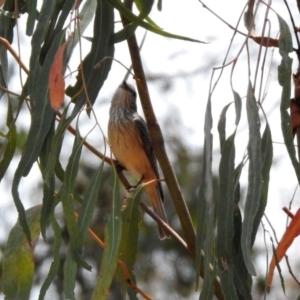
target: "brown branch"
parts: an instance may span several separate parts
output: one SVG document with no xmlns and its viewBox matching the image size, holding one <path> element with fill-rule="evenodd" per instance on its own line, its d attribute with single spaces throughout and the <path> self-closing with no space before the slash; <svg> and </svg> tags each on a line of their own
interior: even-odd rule
<svg viewBox="0 0 300 300">
<path fill-rule="evenodd" d="M 1 37 L 0 38 L 0 42 L 12 55 L 15 59 L 19 65 L 24 71 L 25 72 L 27 73 L 25 74 L 29 74 L 29 70 L 27 68 L 23 63 L 18 55 L 11 46 L 9 42 L 5 39 Z"/>
</svg>

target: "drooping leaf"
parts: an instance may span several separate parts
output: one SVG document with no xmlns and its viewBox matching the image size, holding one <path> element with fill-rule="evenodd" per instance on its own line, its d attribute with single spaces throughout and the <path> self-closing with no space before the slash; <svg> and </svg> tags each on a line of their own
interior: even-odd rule
<svg viewBox="0 0 300 300">
<path fill-rule="evenodd" d="M 32 120 L 25 146 L 19 163 L 13 179 L 12 188 L 12 194 L 19 214 L 20 222 L 23 228 L 30 241 L 30 235 L 24 214 L 24 208 L 18 192 L 19 184 L 23 176 L 27 176 L 31 169 L 32 165 L 36 162 L 44 143 L 45 139 L 48 134 L 54 120 L 54 113 L 50 105 L 48 97 L 48 80 L 50 68 L 56 52 L 64 36 L 64 32 L 61 32 L 54 40 L 50 48 L 46 57 L 45 63 L 41 66 L 37 63 L 35 64 L 39 66 L 34 69 L 36 74 L 32 74 L 36 81 L 30 85 L 30 81 L 28 78 L 29 84 L 29 89 L 32 111 Z M 35 50 L 32 50 L 32 56 Z M 35 32 L 32 39 L 34 38 L 36 31 Z"/>
<path fill-rule="evenodd" d="M 209 97 L 206 108 L 204 129 L 205 137 L 204 148 L 205 146 L 205 157 L 203 158 L 205 162 L 205 172 L 203 175 L 205 184 L 204 185 L 205 190 L 204 195 L 206 212 L 205 210 L 205 217 L 206 227 L 205 238 L 203 246 L 204 256 L 204 276 L 203 289 L 199 299 L 212 299 L 214 288 L 213 289 L 214 273 L 210 269 L 212 265 L 215 271 L 214 261 L 214 257 L 215 239 L 214 241 L 215 231 L 214 220 L 215 206 L 213 196 L 213 185 L 212 162 L 213 136 L 211 132 L 212 128 L 212 121 L 211 98 Z M 202 249 L 197 249 L 200 253 Z"/>
<path fill-rule="evenodd" d="M 55 193 L 55 179 L 54 175 L 49 178 L 46 185 L 45 179 L 46 175 L 45 172 L 52 146 L 54 134 L 54 122 L 46 138 L 42 149 L 40 155 L 40 167 L 42 174 L 44 182 L 43 183 L 43 206 L 41 212 L 41 234 L 46 242 L 46 230 L 48 223 L 50 214 L 54 212 L 53 208 Z"/>
<path fill-rule="evenodd" d="M 136 198 L 140 190 L 140 187 L 133 192 L 130 193 L 126 200 L 125 206 L 124 208 L 124 204 L 121 212 L 122 220 L 122 232 L 120 245 L 119 250 L 119 258 L 124 262 L 129 273 L 130 280 L 134 280 L 134 275 L 133 271 L 136 258 L 138 244 L 139 228 L 139 224 L 141 221 L 141 213 L 139 207 L 139 202 Z M 121 267 L 118 265 L 117 275 L 117 279 L 119 286 L 120 284 L 121 291 L 124 296 L 128 286 L 127 283 L 128 278 L 124 278 L 124 273 Z"/>
<path fill-rule="evenodd" d="M 26 34 L 29 36 L 31 36 L 33 32 L 36 19 L 37 5 L 37 0 L 32 0 L 28 2 L 28 14 L 26 30 Z"/>
<path fill-rule="evenodd" d="M 226 114 L 229 107 L 232 103 L 230 103 L 226 105 L 222 110 L 218 124 L 218 130 L 219 134 L 220 144 L 221 154 L 222 152 L 223 146 L 225 142 L 226 138 Z"/>
<path fill-rule="evenodd" d="M 116 43 L 121 42 L 129 38 L 133 35 L 135 31 L 138 26 L 136 23 L 129 23 L 111 37 L 111 41 L 112 43 Z M 138 17 L 141 21 L 142 20 L 148 16 L 151 11 L 154 1 L 152 0 L 149 0 L 145 1 L 135 1 L 139 4 L 138 6 L 140 13 Z"/>
<path fill-rule="evenodd" d="M 54 240 L 52 248 L 53 260 L 50 267 L 48 274 L 40 290 L 39 299 L 39 300 L 43 300 L 47 291 L 58 272 L 60 267 L 61 257 L 60 252 L 59 252 L 62 240 L 61 233 L 61 229 L 58 224 L 54 215 L 54 206 L 52 210 L 52 212 L 48 215 L 50 215 L 49 219 L 50 221 L 51 227 L 54 233 Z"/>
<path fill-rule="evenodd" d="M 164 31 L 159 28 L 152 25 L 146 22 L 145 22 L 140 18 L 134 14 L 127 8 L 125 6 L 120 0 L 106 0 L 113 6 L 123 15 L 129 20 L 146 29 L 159 35 L 166 37 L 188 41 L 193 42 L 201 43 L 205 43 L 205 42 L 190 38 L 187 37 L 174 34 Z"/>
<path fill-rule="evenodd" d="M 78 262 L 85 267 L 90 268 L 83 260 L 81 256 L 82 254 L 82 246 L 83 240 L 78 227 L 75 215 L 74 216 L 73 198 L 72 193 L 75 188 L 76 179 L 79 167 L 79 160 L 80 160 L 83 143 L 83 140 L 80 136 L 79 129 L 77 128 L 72 150 L 66 169 L 64 182 L 59 192 L 59 198 L 62 203 L 63 207 L 64 215 L 66 221 L 66 225 L 70 236 L 70 241 L 66 259 L 64 265 L 64 290 L 66 298 L 75 299 L 74 291 L 77 267 Z"/>
<path fill-rule="evenodd" d="M 256 275 L 255 269 L 251 259 L 251 249 L 252 245 L 251 242 L 254 220 L 258 210 L 260 201 L 262 177 L 261 173 L 262 165 L 261 140 L 260 133 L 260 121 L 258 112 L 258 108 L 251 83 L 249 80 L 247 96 L 247 115 L 249 127 L 248 155 L 249 159 L 248 184 L 248 188 L 245 206 L 244 218 L 242 228 L 242 235 L 241 244 L 245 263 L 250 274 L 252 275 Z"/>
<path fill-rule="evenodd" d="M 255 0 L 249 0 L 248 3 L 248 7 L 245 13 L 244 14 L 244 19 L 245 27 L 246 27 L 248 31 L 252 32 L 255 31 L 254 13 L 254 8 Z"/>
<path fill-rule="evenodd" d="M 21 225 L 19 221 L 16 224 L 11 230 L 5 247 L 2 266 L 3 270 L 3 290 L 6 300 L 15 299 L 29 299 L 30 293 L 32 287 L 34 271 L 34 249 L 40 233 L 40 216 L 41 204 L 28 209 L 25 213 L 32 239 L 31 244 L 29 243 Z"/>
<path fill-rule="evenodd" d="M 113 189 L 112 202 L 111 215 L 108 223 L 105 227 L 105 242 L 106 246 L 104 250 L 99 276 L 94 290 L 92 296 L 91 300 L 105 300 L 107 296 L 114 274 L 117 266 L 118 252 L 120 244 L 121 238 L 122 227 L 121 214 L 121 200 L 119 190 L 119 183 L 115 169 L 113 169 L 113 174 L 112 178 L 113 184 Z"/>
<path fill-rule="evenodd" d="M 271 131 L 268 123 L 266 123 L 266 127 L 263 134 L 262 139 L 261 145 L 262 157 L 262 180 L 261 193 L 260 197 L 258 210 L 255 216 L 253 223 L 252 240 L 251 244 L 253 245 L 255 240 L 256 235 L 260 222 L 265 210 L 267 204 L 269 183 L 270 170 L 272 163 L 273 153 L 272 140 Z"/>
<path fill-rule="evenodd" d="M 98 197 L 99 191 L 101 187 L 101 183 L 104 163 L 104 161 L 102 161 L 84 197 L 81 209 L 80 210 L 77 225 L 78 223 L 79 230 L 82 238 L 83 240 L 88 230 L 89 226 L 95 207 L 96 201 Z"/>
<path fill-rule="evenodd" d="M 8 103 L 7 116 L 6 124 L 9 130 L 6 136 L 6 141 L 4 146 L 1 152 L 0 151 L 0 155 L 3 150 L 3 156 L 0 162 L 0 182 L 3 177 L 6 171 L 9 166 L 11 161 L 13 158 L 15 152 L 16 146 L 17 132 L 16 127 L 14 123 L 12 111 L 12 108 L 10 99 L 8 99 Z"/>
<path fill-rule="evenodd" d="M 282 57 L 281 63 L 278 67 L 278 81 L 282 88 L 280 109 L 281 115 L 281 125 L 284 141 L 286 147 L 297 177 L 298 183 L 300 183 L 300 173 L 299 164 L 296 157 L 295 148 L 293 142 L 293 138 L 291 124 L 291 118 L 287 110 L 290 106 L 291 86 L 291 74 L 292 60 L 289 56 L 289 53 L 293 51 L 292 40 L 291 34 L 288 26 L 286 22 L 278 15 L 277 16 L 280 25 L 279 48 L 279 52 Z"/>
<path fill-rule="evenodd" d="M 241 98 L 239 94 L 235 91 L 233 89 L 234 99 L 236 114 L 236 116 L 235 125 L 238 126 L 241 116 L 242 104 Z"/>
<path fill-rule="evenodd" d="M 233 255 L 234 221 L 233 223 L 234 217 L 234 182 L 235 174 L 234 170 L 235 150 L 234 140 L 235 138 L 235 132 L 223 142 L 222 153 L 219 169 L 219 176 L 220 180 L 219 191 L 219 197 L 217 205 L 217 241 L 216 246 L 218 261 L 219 274 L 221 281 L 221 287 L 225 299 L 238 299 L 235 289 L 234 280 Z"/>
</svg>

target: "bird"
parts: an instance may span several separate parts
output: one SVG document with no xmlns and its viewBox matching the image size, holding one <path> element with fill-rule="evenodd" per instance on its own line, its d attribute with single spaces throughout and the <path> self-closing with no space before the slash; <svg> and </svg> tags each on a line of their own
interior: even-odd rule
<svg viewBox="0 0 300 300">
<path fill-rule="evenodd" d="M 164 197 L 162 187 L 159 178 L 158 168 L 147 126 L 143 118 L 138 114 L 136 101 L 137 95 L 133 86 L 124 81 L 117 89 L 113 95 L 109 112 L 108 133 L 108 140 L 112 153 L 120 166 L 124 168 L 140 182 L 145 183 L 153 181 L 145 186 L 145 190 L 148 195 L 154 211 L 163 221 L 167 223 L 167 219 L 164 207 Z M 168 238 L 170 233 L 158 224 L 158 233 L 160 239 Z"/>
</svg>

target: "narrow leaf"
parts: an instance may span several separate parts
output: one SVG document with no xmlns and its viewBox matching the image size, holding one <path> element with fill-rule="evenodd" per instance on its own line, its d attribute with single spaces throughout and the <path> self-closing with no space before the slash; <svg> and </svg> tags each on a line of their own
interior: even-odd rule
<svg viewBox="0 0 300 300">
<path fill-rule="evenodd" d="M 242 237 L 241 242 L 244 259 L 248 270 L 251 275 L 256 275 L 255 269 L 251 260 L 251 240 L 254 220 L 258 210 L 261 191 L 261 184 L 262 178 L 261 174 L 262 164 L 261 141 L 260 132 L 260 122 L 257 105 L 252 86 L 250 80 L 249 82 L 247 96 L 247 115 L 249 126 L 249 131 L 248 154 L 249 160 L 248 183 L 248 188 L 245 209 L 244 219 L 242 229 Z"/>
<path fill-rule="evenodd" d="M 235 174 L 234 170 L 235 150 L 234 140 L 235 138 L 235 132 L 224 142 L 222 150 L 222 155 L 220 163 L 219 172 L 220 183 L 219 188 L 219 199 L 217 205 L 217 246 L 218 268 L 220 272 L 221 286 L 225 299 L 238 299 L 235 289 L 234 282 L 233 255 L 233 251 L 234 225 L 233 221 L 234 215 L 234 182 Z"/>
<path fill-rule="evenodd" d="M 17 133 L 16 127 L 14 123 L 12 109 L 11 103 L 10 99 L 8 99 L 8 103 L 7 116 L 6 124 L 9 130 L 6 136 L 6 140 L 5 145 L 2 150 L 3 152 L 3 156 L 0 162 L 0 181 L 4 176 L 6 171 L 9 166 L 11 161 L 13 158 L 15 151 L 16 147 Z"/>
<path fill-rule="evenodd" d="M 280 27 L 279 46 L 279 51 L 282 58 L 280 65 L 278 67 L 278 81 L 282 88 L 280 109 L 281 115 L 281 125 L 284 142 L 286 147 L 295 172 L 297 177 L 298 182 L 300 185 L 300 174 L 299 163 L 296 157 L 295 147 L 294 147 L 292 130 L 291 125 L 291 118 L 287 110 L 290 106 L 291 86 L 291 76 L 292 60 L 289 56 L 289 53 L 293 51 L 291 34 L 288 26 L 284 20 L 278 15 L 277 15 Z"/>
<path fill-rule="evenodd" d="M 206 212 L 205 213 L 206 231 L 203 251 L 205 252 L 204 259 L 204 275 L 203 290 L 200 296 L 200 299 L 211 299 L 213 294 L 213 282 L 215 278 L 210 269 L 212 264 L 214 270 L 214 251 L 215 243 L 214 239 L 215 231 L 214 221 L 215 207 L 213 196 L 213 187 L 212 164 L 212 156 L 213 140 L 213 136 L 211 132 L 212 128 L 212 119 L 211 102 L 211 98 L 209 97 L 206 108 L 204 129 L 205 137 L 204 148 L 205 146 L 205 157 L 203 158 L 205 162 L 205 172 L 202 176 L 204 177 L 205 183 L 204 187 L 205 189 L 204 195 Z M 201 253 L 201 248 L 196 250 Z"/>
<path fill-rule="evenodd" d="M 102 161 L 89 187 L 87 192 L 84 197 L 82 206 L 79 213 L 78 222 L 77 221 L 82 240 L 85 236 L 88 230 L 91 219 L 95 208 L 95 204 L 98 197 L 99 191 L 101 187 L 102 173 L 103 171 L 104 161 Z"/>
<path fill-rule="evenodd" d="M 206 43 L 201 41 L 183 36 L 178 35 L 167 32 L 160 29 L 150 24 L 145 22 L 137 16 L 132 13 L 129 9 L 125 7 L 123 3 L 119 0 L 106 0 L 112 5 L 123 15 L 128 19 L 133 22 L 142 27 L 150 31 L 159 35 L 171 38 L 188 41 L 193 42 L 202 43 Z"/>
<path fill-rule="evenodd" d="M 235 125 L 238 126 L 241 116 L 242 104 L 241 98 L 239 94 L 235 91 L 233 89 L 234 99 L 235 104 L 236 116 Z"/>
<path fill-rule="evenodd" d="M 42 285 L 39 296 L 39 300 L 43 300 L 47 291 L 58 272 L 60 267 L 61 257 L 60 252 L 59 252 L 62 240 L 61 233 L 61 229 L 58 224 L 55 218 L 54 213 L 54 208 L 53 208 L 49 218 L 52 229 L 54 233 L 54 242 L 52 247 L 53 261 L 51 264 L 50 269 L 46 278 L 43 284 Z"/>
<path fill-rule="evenodd" d="M 133 271 L 136 258 L 138 243 L 139 229 L 139 225 L 141 221 L 141 212 L 139 208 L 139 201 L 136 200 L 137 195 L 141 189 L 139 188 L 130 193 L 126 200 L 125 207 L 123 204 L 123 208 L 121 212 L 122 220 L 122 232 L 120 245 L 119 250 L 119 258 L 124 262 L 129 273 L 130 280 L 134 280 L 134 275 Z M 118 265 L 117 280 L 121 289 L 122 294 L 124 295 L 128 287 L 127 282 L 129 278 L 125 278 L 123 271 Z"/>
<path fill-rule="evenodd" d="M 271 131 L 268 123 L 267 122 L 262 138 L 261 148 L 262 154 L 262 180 L 261 193 L 260 197 L 258 210 L 253 223 L 252 240 L 251 244 L 253 245 L 255 240 L 256 235 L 260 222 L 265 210 L 267 204 L 270 170 L 272 163 L 273 153 L 272 140 Z"/>
<path fill-rule="evenodd" d="M 121 201 L 119 191 L 119 183 L 115 169 L 113 169 L 113 186 L 112 209 L 110 219 L 105 229 L 105 241 L 106 247 L 104 250 L 100 272 L 96 285 L 92 295 L 92 300 L 106 300 L 110 286 L 116 269 L 117 265 L 118 252 L 121 239 L 122 222 L 121 219 Z"/>
<path fill-rule="evenodd" d="M 36 18 L 37 0 L 32 0 L 28 2 L 28 11 L 27 9 L 28 16 L 27 20 L 26 35 L 31 36 L 33 32 L 34 27 L 36 19 Z"/>
</svg>

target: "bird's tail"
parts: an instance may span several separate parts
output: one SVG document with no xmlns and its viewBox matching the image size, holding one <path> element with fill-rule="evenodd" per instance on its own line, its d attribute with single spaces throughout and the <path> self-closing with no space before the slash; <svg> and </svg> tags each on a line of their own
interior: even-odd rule
<svg viewBox="0 0 300 300">
<path fill-rule="evenodd" d="M 159 193 L 158 186 L 155 182 L 151 184 L 147 184 L 145 188 L 148 195 L 149 195 L 154 212 L 166 223 L 168 224 L 168 223 L 165 211 L 162 200 Z M 169 232 L 163 228 L 163 227 L 158 224 L 158 229 L 159 237 L 160 239 L 169 238 L 170 236 Z"/>
</svg>

